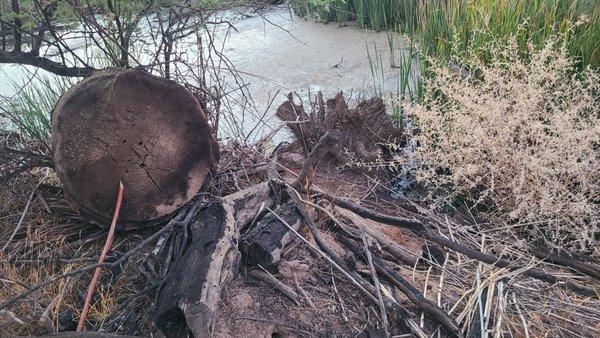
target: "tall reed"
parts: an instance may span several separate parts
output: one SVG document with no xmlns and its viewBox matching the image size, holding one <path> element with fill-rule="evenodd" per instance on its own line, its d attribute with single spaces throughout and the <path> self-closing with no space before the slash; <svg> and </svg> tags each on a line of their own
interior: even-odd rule
<svg viewBox="0 0 600 338">
<path fill-rule="evenodd" d="M 568 38 L 568 47 L 570 55 L 576 58 L 578 67 L 582 69 L 589 65 L 597 68 L 600 64 L 600 1 L 593 0 L 407 0 L 289 0 L 298 15 L 304 16 L 311 15 L 327 21 L 342 21 L 354 18 L 363 27 L 381 30 L 392 30 L 407 34 L 418 40 L 423 50 L 430 55 L 440 58 L 448 58 L 456 52 L 479 51 L 491 41 L 496 41 L 509 36 L 516 35 L 523 53 L 528 50 L 528 43 L 540 45 L 550 36 L 559 33 Z M 335 14 L 343 10 L 344 16 Z"/>
</svg>

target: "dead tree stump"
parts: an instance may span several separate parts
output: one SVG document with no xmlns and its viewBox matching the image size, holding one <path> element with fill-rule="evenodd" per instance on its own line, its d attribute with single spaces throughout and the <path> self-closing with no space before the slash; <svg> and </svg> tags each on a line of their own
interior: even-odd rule
<svg viewBox="0 0 600 338">
<path fill-rule="evenodd" d="M 53 138 L 52 143 L 53 155 L 57 173 L 72 207 L 83 216 L 103 226 L 109 223 L 119 181 L 124 182 L 126 194 L 120 217 L 120 228 L 134 228 L 158 222 L 188 202 L 201 188 L 207 177 L 218 161 L 218 149 L 205 115 L 198 101 L 183 87 L 169 80 L 153 76 L 143 71 L 111 69 L 97 72 L 77 84 L 61 97 L 52 113 Z"/>
<path fill-rule="evenodd" d="M 381 145 L 388 143 L 398 143 L 402 137 L 401 129 L 396 126 L 392 117 L 386 113 L 386 109 L 383 99 L 375 97 L 358 103 L 354 108 L 350 108 L 341 92 L 331 99 L 324 101 L 321 93 L 319 92 L 315 101 L 310 103 L 310 111 L 306 111 L 304 106 L 295 104 L 292 93 L 288 94 L 288 100 L 281 104 L 276 111 L 276 116 L 283 121 L 288 123 L 288 127 L 299 145 L 303 148 L 305 154 L 309 153 L 323 135 L 332 130 L 339 130 L 342 136 L 338 143 L 328 149 L 328 153 L 339 162 L 346 164 L 355 161 L 368 163 L 377 160 L 381 152 Z M 302 120 L 306 123 L 296 123 Z"/>
</svg>

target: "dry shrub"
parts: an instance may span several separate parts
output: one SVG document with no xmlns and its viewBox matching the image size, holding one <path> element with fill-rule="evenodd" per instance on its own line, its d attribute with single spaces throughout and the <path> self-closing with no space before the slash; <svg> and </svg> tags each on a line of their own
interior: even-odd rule
<svg viewBox="0 0 600 338">
<path fill-rule="evenodd" d="M 472 71 L 457 71 L 455 66 L 434 65 L 431 69 L 432 75 L 424 84 L 424 97 L 422 102 L 406 107 L 421 126 L 419 154 L 425 164 L 418 175 L 436 188 L 444 187 L 446 201 L 465 197 L 475 206 L 485 206 L 483 214 L 490 221 L 518 229 L 527 229 L 529 234 L 542 235 L 552 243 L 571 246 L 598 253 L 600 206 L 600 71 L 589 69 L 576 74 L 573 62 L 560 38 L 554 38 L 538 49 L 530 48 L 526 58 L 519 52 L 515 40 L 490 46 L 491 61 L 469 60 L 462 62 Z"/>
</svg>

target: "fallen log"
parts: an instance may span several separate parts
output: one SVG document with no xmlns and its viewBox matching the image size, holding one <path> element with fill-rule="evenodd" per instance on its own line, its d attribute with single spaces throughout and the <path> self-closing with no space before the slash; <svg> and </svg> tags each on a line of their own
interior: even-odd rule
<svg viewBox="0 0 600 338">
<path fill-rule="evenodd" d="M 52 148 L 55 167 L 71 206 L 83 216 L 103 226 L 107 226 L 111 221 L 112 203 L 116 197 L 115 187 L 121 180 L 127 191 L 118 228 L 135 228 L 158 223 L 191 200 L 201 188 L 218 162 L 218 147 L 209 127 L 206 116 L 199 103 L 185 88 L 173 81 L 153 76 L 141 70 L 130 70 L 109 69 L 94 73 L 74 86 L 61 97 L 52 112 Z"/>
</svg>

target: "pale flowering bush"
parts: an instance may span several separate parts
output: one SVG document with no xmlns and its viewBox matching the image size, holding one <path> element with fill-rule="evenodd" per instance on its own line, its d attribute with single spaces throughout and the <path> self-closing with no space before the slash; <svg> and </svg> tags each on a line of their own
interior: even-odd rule
<svg viewBox="0 0 600 338">
<path fill-rule="evenodd" d="M 531 234 L 541 234 L 551 242 L 561 245 L 575 246 L 579 249 L 598 253 L 600 208 L 600 72 L 590 69 L 576 74 L 574 63 L 557 37 L 548 41 L 543 47 L 535 50 L 531 46 L 527 58 L 520 55 L 515 41 L 490 47 L 490 58 L 483 62 L 476 59 L 463 62 L 471 72 L 457 71 L 455 66 L 431 66 L 431 75 L 425 80 L 423 101 L 404 108 L 412 115 L 420 127 L 418 154 L 424 164 L 418 175 L 434 191 L 447 202 L 466 197 L 473 205 L 485 206 L 483 215 L 494 224 L 527 231 Z M 440 196 L 438 187 L 443 187 L 447 194 Z"/>
</svg>

